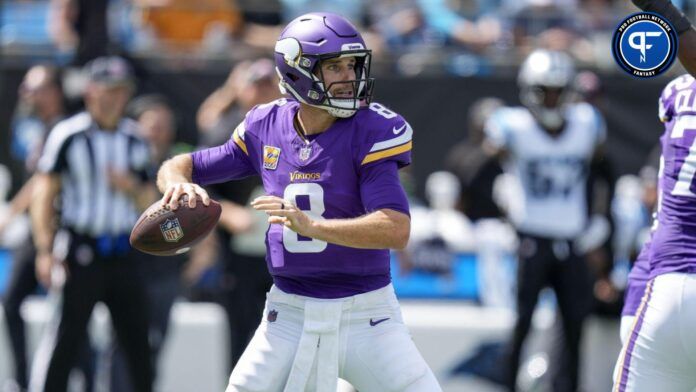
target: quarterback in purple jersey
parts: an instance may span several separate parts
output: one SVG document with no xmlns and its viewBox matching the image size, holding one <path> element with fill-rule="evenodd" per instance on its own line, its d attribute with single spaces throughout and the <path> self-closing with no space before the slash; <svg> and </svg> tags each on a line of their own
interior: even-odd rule
<svg viewBox="0 0 696 392">
<path fill-rule="evenodd" d="M 696 173 L 696 82 L 691 75 L 683 75 L 670 82 L 665 88 L 659 100 L 659 112 L 661 120 L 665 123 L 665 133 L 661 136 L 662 154 L 657 215 L 648 252 L 649 270 L 649 279 L 632 328 L 619 357 L 614 384 L 614 391 L 693 391 L 696 387 L 696 340 L 691 336 L 696 320 L 696 185 L 693 180 Z"/>
<path fill-rule="evenodd" d="M 164 195 L 162 202 L 176 208 L 176 201 L 186 193 L 193 207 L 196 194 L 207 204 L 210 198 L 200 186 L 259 174 L 267 194 L 252 201 L 253 208 L 267 212 L 271 224 L 267 234 L 267 264 L 274 281 L 259 328 L 231 375 L 227 391 L 335 391 L 340 376 L 361 391 L 441 391 L 439 384 L 412 341 L 403 321 L 390 279 L 389 248 L 404 248 L 408 240 L 410 223 L 408 203 L 398 178 L 398 169 L 411 163 L 412 128 L 401 116 L 378 103 L 371 102 L 373 81 L 369 76 L 371 54 L 355 27 L 342 17 L 328 13 L 311 13 L 296 18 L 283 30 L 274 50 L 281 91 L 290 97 L 252 108 L 224 145 L 173 158 L 162 166 L 157 182 Z"/>
</svg>

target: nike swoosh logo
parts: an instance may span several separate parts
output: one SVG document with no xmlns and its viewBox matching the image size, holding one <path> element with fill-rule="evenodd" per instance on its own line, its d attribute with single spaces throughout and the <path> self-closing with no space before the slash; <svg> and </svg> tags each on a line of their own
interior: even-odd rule
<svg viewBox="0 0 696 392">
<path fill-rule="evenodd" d="M 374 319 L 370 319 L 369 324 L 370 322 L 370 326 L 374 326 L 390 319 L 388 316 L 387 318 L 381 319 L 374 321 L 372 320 Z"/>
<path fill-rule="evenodd" d="M 407 124 L 405 123 L 399 128 L 393 127 L 393 132 L 396 136 L 397 135 L 403 131 L 406 128 Z"/>
</svg>

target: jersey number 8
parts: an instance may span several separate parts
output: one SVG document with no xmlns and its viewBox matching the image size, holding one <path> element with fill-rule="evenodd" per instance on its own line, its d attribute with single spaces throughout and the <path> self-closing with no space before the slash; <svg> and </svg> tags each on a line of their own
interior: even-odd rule
<svg viewBox="0 0 696 392">
<path fill-rule="evenodd" d="M 293 201 L 297 206 L 299 198 L 308 198 L 309 210 L 303 210 L 309 217 L 316 220 L 320 220 L 324 219 L 321 215 L 325 212 L 324 197 L 324 191 L 320 184 L 314 183 L 297 183 L 288 185 L 285 189 L 283 199 Z M 291 253 L 318 253 L 324 251 L 328 245 L 327 242 L 316 239 L 301 237 L 295 232 L 284 226 L 283 229 L 283 241 L 285 249 Z"/>
</svg>

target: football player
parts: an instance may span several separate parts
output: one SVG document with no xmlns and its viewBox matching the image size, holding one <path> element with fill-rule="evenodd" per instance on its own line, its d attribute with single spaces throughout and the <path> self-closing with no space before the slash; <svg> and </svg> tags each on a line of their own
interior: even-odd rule
<svg viewBox="0 0 696 392">
<path fill-rule="evenodd" d="M 310 13 L 293 20 L 282 32 L 275 46 L 275 58 L 281 91 L 291 96 L 252 108 L 224 145 L 176 157 L 162 165 L 157 182 L 164 195 L 161 203 L 176 208 L 178 198 L 187 193 L 192 207 L 198 194 L 206 204 L 210 197 L 200 186 L 259 174 L 267 194 L 252 201 L 253 208 L 267 212 L 271 225 L 267 233 L 267 263 L 275 283 L 268 294 L 264 318 L 231 375 L 227 391 L 336 391 L 338 376 L 362 391 L 441 391 L 440 386 L 411 339 L 390 282 L 389 248 L 405 248 L 410 230 L 409 207 L 398 177 L 398 169 L 411 163 L 412 129 L 403 117 L 379 103 L 371 102 L 374 81 L 370 76 L 371 54 L 357 29 L 343 17 L 329 13 Z"/>
<path fill-rule="evenodd" d="M 657 213 L 648 253 L 649 269 L 648 282 L 632 327 L 618 359 L 614 382 L 614 391 L 690 391 L 696 388 L 696 343 L 690 336 L 691 329 L 696 325 L 696 251 L 696 232 L 694 228 L 694 214 L 696 210 L 696 185 L 693 180 L 696 172 L 696 109 L 693 103 L 693 97 L 696 92 L 696 82 L 691 75 L 683 75 L 670 82 L 665 88 L 659 100 L 659 114 L 666 127 L 661 139 L 662 152 Z"/>
<path fill-rule="evenodd" d="M 555 362 L 559 364 L 553 379 L 553 390 L 576 390 L 578 385 L 579 346 L 583 323 L 591 304 L 591 280 L 589 271 L 577 240 L 585 231 L 589 223 L 586 190 L 590 165 L 594 159 L 598 159 L 605 136 L 604 120 L 596 109 L 587 103 L 573 103 L 573 92 L 571 86 L 575 76 L 574 63 L 566 53 L 536 49 L 522 64 L 518 79 L 523 107 L 503 107 L 494 112 L 486 125 L 487 142 L 502 160 L 503 166 L 520 189 L 511 192 L 508 214 L 519 235 L 519 256 L 517 294 L 517 319 L 508 348 L 507 388 L 514 390 L 522 345 L 528 333 L 539 293 L 547 285 L 553 286 L 558 302 L 565 341 L 563 359 Z"/>
</svg>

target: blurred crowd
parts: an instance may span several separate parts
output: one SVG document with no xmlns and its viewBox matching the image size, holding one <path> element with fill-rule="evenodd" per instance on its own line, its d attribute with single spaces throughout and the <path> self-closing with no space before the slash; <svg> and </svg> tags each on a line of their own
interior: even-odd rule
<svg viewBox="0 0 696 392">
<path fill-rule="evenodd" d="M 297 16 L 310 11 L 331 11 L 344 15 L 361 27 L 370 48 L 378 54 L 377 58 L 394 65 L 392 69 L 407 76 L 438 71 L 464 76 L 490 74 L 496 66 L 517 64 L 535 47 L 568 50 L 582 63 L 608 68 L 612 62 L 604 54 L 619 19 L 634 10 L 629 2 L 614 0 L 526 0 L 522 1 L 442 0 L 262 0 L 203 0 L 194 2 L 183 0 L 10 0 L 2 3 L 0 43 L 6 53 L 48 55 L 66 62 L 82 64 L 90 58 L 109 53 L 128 53 L 134 56 L 174 58 L 189 63 L 194 59 L 215 59 L 238 60 L 269 53 L 283 25 Z M 696 10 L 692 1 L 676 1 L 688 14 Z"/>
<path fill-rule="evenodd" d="M 267 58 L 283 24 L 306 11 L 331 10 L 364 26 L 369 47 L 393 64 L 394 70 L 403 75 L 418 75 L 437 69 L 460 76 L 488 74 L 495 65 L 516 65 L 535 48 L 564 49 L 580 64 L 607 65 L 606 49 L 617 20 L 629 12 L 629 2 L 605 0 L 448 1 L 444 0 L 329 0 L 201 0 L 194 2 L 183 0 L 10 0 L 2 3 L 0 44 L 9 52 L 67 66 L 38 65 L 30 68 L 21 84 L 10 130 L 11 157 L 24 171 L 18 175 L 24 184 L 6 204 L 0 199 L 0 237 L 3 247 L 14 250 L 12 281 L 3 301 L 16 359 L 15 380 L 18 388 L 27 388 L 30 377 L 19 309 L 24 298 L 51 285 L 36 276 L 27 215 L 38 157 L 54 124 L 83 109 L 81 100 L 65 96 L 68 89 L 81 89 L 67 84 L 67 67 L 77 68 L 103 55 L 121 54 L 128 57 L 150 56 L 170 58 L 185 64 L 197 59 L 223 58 L 236 63 L 225 82 L 209 94 L 196 113 L 197 146 L 181 143 L 177 133 L 181 131 L 181 109 L 164 94 L 130 91 L 123 114 L 136 121 L 138 135 L 149 144 L 148 185 L 152 183 L 158 165 L 175 154 L 224 143 L 251 107 L 279 98 L 274 62 Z M 475 253 L 479 261 L 478 300 L 484 306 L 515 308 L 515 273 L 500 261 L 519 251 L 518 233 L 505 217 L 519 202 L 501 161 L 488 150 L 484 128 L 494 111 L 508 104 L 497 97 L 482 97 L 469 110 L 464 139 L 447 152 L 443 171 L 432 173 L 426 181 L 425 200 L 419 200 L 412 191 L 412 232 L 409 247 L 396 255 L 400 275 L 415 272 L 451 277 L 456 254 Z M 143 276 L 158 278 L 143 280 L 148 299 L 150 346 L 155 361 L 166 336 L 170 309 L 176 298 L 218 302 L 227 312 L 230 329 L 230 367 L 238 360 L 261 315 L 265 294 L 272 283 L 264 262 L 266 217 L 248 208 L 248 202 L 263 192 L 257 179 L 211 187 L 210 194 L 224 206 L 218 230 L 188 254 L 167 259 L 154 258 L 140 263 Z M 576 240 L 593 275 L 589 297 L 594 313 L 617 318 L 630 263 L 644 242 L 656 199 L 657 160 L 651 157 L 639 174 L 617 178 L 606 163 L 591 167 L 587 229 Z M 572 102 L 588 102 L 602 112 L 602 84 L 593 72 L 581 72 L 572 80 Z M 101 355 L 116 375 L 127 371 L 121 348 L 115 346 Z M 114 175 L 109 179 L 112 188 L 132 191 L 138 184 L 134 177 Z M 92 374 L 93 353 L 86 349 L 79 362 L 84 374 Z M 0 169 L 0 196 L 10 193 L 7 173 Z M 111 377 L 114 390 L 130 390 L 119 383 L 128 377 Z M 413 183 L 412 172 L 402 172 L 404 184 Z M 694 3 L 683 1 L 684 10 L 694 9 Z"/>
</svg>

